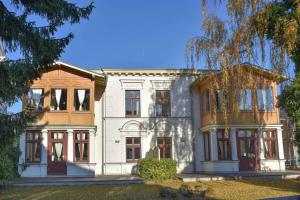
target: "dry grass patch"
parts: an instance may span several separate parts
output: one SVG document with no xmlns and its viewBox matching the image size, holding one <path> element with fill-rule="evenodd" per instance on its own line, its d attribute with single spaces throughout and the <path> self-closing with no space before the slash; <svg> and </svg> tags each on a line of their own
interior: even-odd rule
<svg viewBox="0 0 300 200">
<path fill-rule="evenodd" d="M 63 199 L 82 200 L 89 199 L 112 200 L 126 200 L 155 199 L 159 200 L 164 198 L 160 197 L 160 191 L 164 188 L 169 188 L 178 189 L 183 183 L 180 181 L 167 181 L 158 183 L 150 182 L 144 185 L 105 186 L 90 186 L 50 187 L 35 187 L 15 188 L 11 188 L 0 191 L 0 200 L 13 199 L 35 200 L 40 199 L 44 200 L 57 199 Z M 295 195 L 300 195 L 300 181 L 294 180 L 242 180 L 240 181 L 215 181 L 203 182 L 187 183 L 191 187 L 201 187 L 208 190 L 208 199 L 255 199 L 273 197 Z"/>
</svg>

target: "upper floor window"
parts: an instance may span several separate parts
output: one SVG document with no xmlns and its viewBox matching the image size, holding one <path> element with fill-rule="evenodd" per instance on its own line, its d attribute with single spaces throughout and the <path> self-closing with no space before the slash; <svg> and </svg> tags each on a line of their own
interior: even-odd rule
<svg viewBox="0 0 300 200">
<path fill-rule="evenodd" d="M 90 108 L 90 90 L 88 89 L 75 89 L 74 92 L 74 107 L 76 111 L 88 111 Z"/>
<path fill-rule="evenodd" d="M 27 132 L 26 135 L 26 158 L 25 156 L 26 162 L 40 162 L 41 158 L 41 133 L 37 131 L 33 131 L 31 132 Z"/>
<path fill-rule="evenodd" d="M 139 137 L 127 137 L 126 140 L 126 158 L 127 162 L 136 162 L 139 158 L 140 160 L 141 154 L 141 138 Z"/>
<path fill-rule="evenodd" d="M 239 102 L 239 106 L 240 110 L 252 110 L 252 93 L 251 89 L 242 89 L 241 91 L 240 89 Z"/>
<path fill-rule="evenodd" d="M 263 132 L 264 149 L 264 153 L 265 159 L 276 159 L 277 157 L 277 143 L 276 130 L 266 130 L 264 131 Z"/>
<path fill-rule="evenodd" d="M 257 89 L 258 108 L 260 110 L 273 110 L 274 106 L 273 90 L 270 88 L 268 89 Z"/>
<path fill-rule="evenodd" d="M 136 90 L 126 90 L 125 93 L 125 110 L 126 116 L 139 116 L 140 114 L 140 91 Z"/>
<path fill-rule="evenodd" d="M 222 106 L 223 94 L 221 90 L 217 90 L 215 93 L 216 105 L 216 111 L 218 112 L 222 111 Z"/>
<path fill-rule="evenodd" d="M 63 89 L 59 88 L 61 89 L 51 89 L 51 110 L 58 110 L 56 111 L 63 110 L 67 110 L 67 89 Z"/>
<path fill-rule="evenodd" d="M 40 88 L 30 88 L 30 89 L 27 96 L 27 106 L 36 110 L 42 110 L 44 106 L 44 89 Z"/>
<path fill-rule="evenodd" d="M 226 134 L 224 129 L 219 129 L 217 133 L 217 137 L 218 155 L 218 159 L 221 160 L 230 160 L 231 158 L 231 152 L 230 139 L 229 134 Z"/>
<path fill-rule="evenodd" d="M 88 162 L 89 158 L 89 135 L 88 131 L 74 131 L 74 147 L 75 149 L 74 154 L 75 162 Z"/>
<path fill-rule="evenodd" d="M 156 90 L 156 99 L 155 106 L 156 116 L 163 116 L 165 117 L 170 116 L 170 91 L 168 90 Z"/>
<path fill-rule="evenodd" d="M 157 138 L 157 146 L 159 147 L 160 151 L 160 158 L 170 158 L 173 156 L 171 155 L 172 149 L 172 138 L 170 137 L 161 137 Z"/>
<path fill-rule="evenodd" d="M 203 111 L 205 112 L 209 112 L 210 110 L 210 96 L 209 91 L 208 89 L 204 91 L 203 94 Z"/>
</svg>

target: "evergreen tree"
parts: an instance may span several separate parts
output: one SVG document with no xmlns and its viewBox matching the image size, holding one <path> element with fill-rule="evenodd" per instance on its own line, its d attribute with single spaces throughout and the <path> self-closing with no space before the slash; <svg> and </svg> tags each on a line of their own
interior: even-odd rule
<svg viewBox="0 0 300 200">
<path fill-rule="evenodd" d="M 22 55 L 22 59 L 12 60 L 8 58 L 0 62 L 0 100 L 10 106 L 22 99 L 22 96 L 28 92 L 30 85 L 35 79 L 39 78 L 42 72 L 49 69 L 55 60 L 59 58 L 65 48 L 73 37 L 72 32 L 62 38 L 56 38 L 55 35 L 58 29 L 66 23 L 74 24 L 79 23 L 81 19 L 87 19 L 93 9 L 93 2 L 85 7 L 78 7 L 75 3 L 70 3 L 65 0 L 10 0 L 5 3 L 0 0 L 0 37 L 4 45 L 6 51 L 11 52 L 20 51 Z M 19 113 L 11 114 L 0 113 L 0 179 L 10 179 L 16 171 L 16 163 L 18 159 L 17 150 L 14 144 L 23 130 L 27 123 L 32 121 L 35 117 L 29 111 L 25 110 Z M 48 23 L 41 27 L 37 26 L 35 21 L 30 21 L 31 16 L 39 17 Z M 10 11 L 17 10 L 17 13 Z"/>
</svg>

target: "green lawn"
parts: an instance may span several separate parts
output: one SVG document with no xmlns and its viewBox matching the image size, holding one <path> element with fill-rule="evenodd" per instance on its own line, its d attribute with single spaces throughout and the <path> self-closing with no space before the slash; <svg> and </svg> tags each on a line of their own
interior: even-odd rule
<svg viewBox="0 0 300 200">
<path fill-rule="evenodd" d="M 22 199 L 26 200 L 51 199 L 70 199 L 74 200 L 97 199 L 117 200 L 148 199 L 162 199 L 159 194 L 162 188 L 170 187 L 171 188 L 179 188 L 183 183 L 179 181 L 167 181 L 169 182 L 155 183 L 148 183 L 144 185 L 111 186 L 88 186 L 80 187 L 82 186 L 68 187 L 37 187 L 15 188 L 11 188 L 0 191 L 0 199 Z M 204 188 L 209 188 L 208 195 L 209 199 L 254 199 L 282 196 L 295 195 L 300 195 L 300 181 L 294 180 L 272 180 L 264 181 L 260 180 L 252 181 L 246 181 L 219 181 L 203 182 L 189 183 L 190 187 L 200 186 Z"/>
</svg>

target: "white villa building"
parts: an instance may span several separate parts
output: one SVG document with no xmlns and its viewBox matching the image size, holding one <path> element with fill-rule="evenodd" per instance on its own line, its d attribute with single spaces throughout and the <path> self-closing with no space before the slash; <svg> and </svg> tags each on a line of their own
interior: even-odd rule
<svg viewBox="0 0 300 200">
<path fill-rule="evenodd" d="M 177 173 L 226 172 L 236 172 L 244 170 L 265 171 L 285 171 L 284 163 L 281 124 L 279 122 L 278 109 L 274 107 L 276 100 L 276 83 L 272 80 L 272 115 L 263 123 L 239 124 L 232 124 L 229 137 L 222 135 L 223 123 L 210 124 L 207 116 L 203 115 L 203 104 L 210 106 L 207 102 L 211 101 L 208 93 L 208 100 L 204 98 L 201 75 L 206 71 L 187 69 L 145 69 L 141 68 L 133 69 L 105 69 L 86 70 L 61 62 L 57 62 L 50 71 L 43 74 L 40 79 L 34 82 L 29 94 L 24 100 L 24 109 L 30 105 L 34 112 L 40 112 L 40 116 L 35 123 L 29 125 L 20 138 L 20 148 L 22 152 L 19 164 L 19 171 L 22 177 L 44 177 L 53 175 L 76 176 L 89 176 L 119 174 L 131 174 L 137 172 L 137 161 L 145 157 L 155 147 L 159 148 L 160 158 L 171 158 L 177 161 Z M 263 70 L 255 69 L 269 79 L 272 73 Z"/>
</svg>

